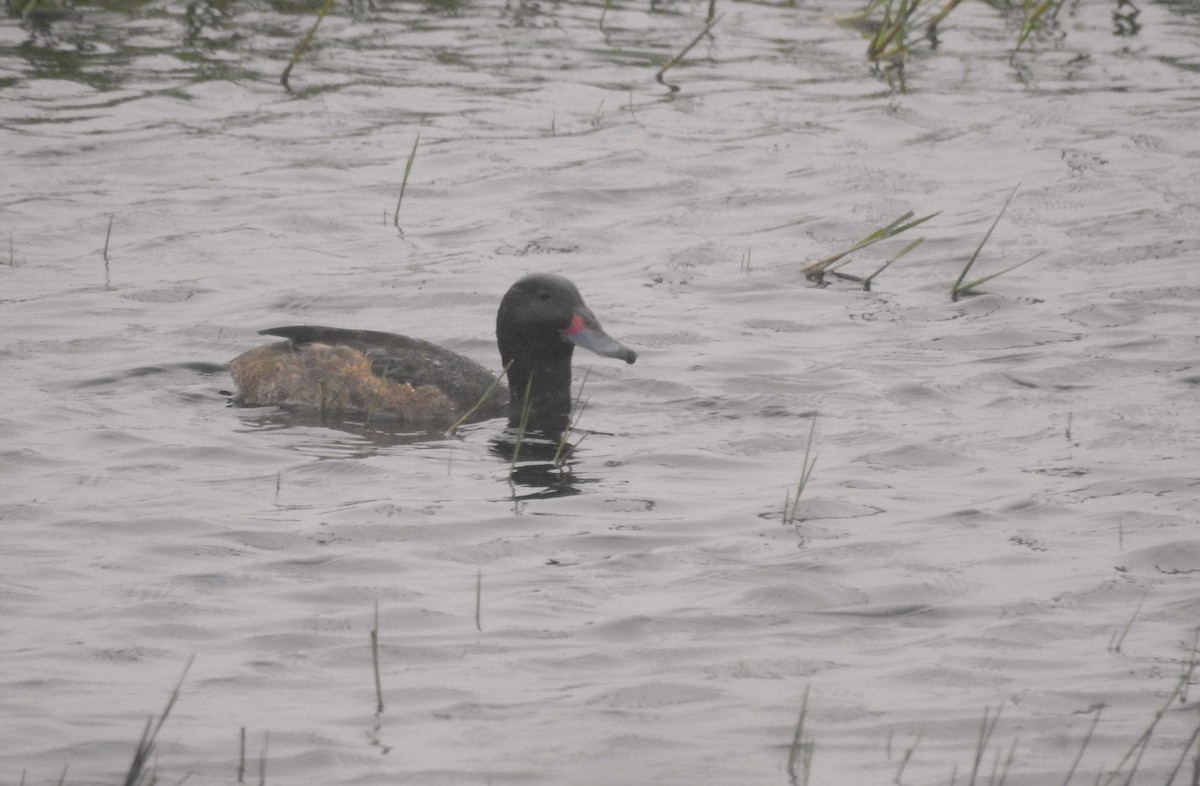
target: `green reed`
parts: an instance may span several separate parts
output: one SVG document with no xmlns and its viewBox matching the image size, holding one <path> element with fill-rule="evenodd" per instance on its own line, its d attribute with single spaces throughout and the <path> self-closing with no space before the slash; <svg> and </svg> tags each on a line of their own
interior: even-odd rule
<svg viewBox="0 0 1200 786">
<path fill-rule="evenodd" d="M 104 285 L 106 290 L 111 289 L 110 260 L 108 252 L 114 216 L 110 213 L 102 255 L 104 266 Z"/>
<path fill-rule="evenodd" d="M 1131 768 L 1125 775 L 1124 783 L 1128 784 L 1132 783 L 1143 756 L 1149 745 L 1152 736 L 1158 724 L 1171 709 L 1190 683 L 1196 668 L 1195 644 L 1193 644 L 1192 656 L 1188 665 L 1178 679 L 1171 693 L 1158 709 L 1147 727 L 1124 755 L 1106 779 L 1097 782 L 1102 786 L 1112 786 L 1127 765 Z M 1200 735 L 1200 726 L 1190 737 L 1180 761 L 1176 766 L 1176 772 L 1182 764 L 1182 760 Z M 1193 784 L 1198 779 L 1194 777 Z"/>
<path fill-rule="evenodd" d="M 911 30 L 918 16 L 918 12 L 925 8 L 919 0 L 888 0 L 881 4 L 883 9 L 883 17 L 876 31 L 868 43 L 867 56 L 871 61 L 889 60 L 906 55 L 911 41 Z"/>
<path fill-rule="evenodd" d="M 412 169 L 420 138 L 420 134 L 418 133 L 414 142 L 406 163 L 404 171 L 397 201 L 393 216 L 393 224 L 397 230 L 402 231 L 399 222 L 399 217 L 401 205 L 406 188 Z"/>
<path fill-rule="evenodd" d="M 511 486 L 515 476 L 521 448 L 526 435 L 532 402 L 531 392 L 533 380 L 531 376 L 527 381 L 523 396 L 516 437 L 513 447 L 513 451 L 509 469 L 508 478 Z"/>
<path fill-rule="evenodd" d="M 1003 705 L 997 708 L 994 716 L 990 715 L 990 707 L 985 706 L 979 730 L 971 774 L 968 783 L 975 784 L 978 773 L 986 750 L 1000 717 Z"/>
<path fill-rule="evenodd" d="M 107 266 L 109 262 L 109 246 L 114 217 L 113 214 L 110 214 L 102 254 L 102 256 L 105 262 L 107 272 Z"/>
<path fill-rule="evenodd" d="M 805 725 L 806 720 L 810 686 L 806 686 L 802 702 L 789 751 L 786 767 L 790 786 L 807 786 L 811 772 L 812 759 L 815 749 L 815 743 L 806 732 Z"/>
<path fill-rule="evenodd" d="M 962 0 L 946 0 L 939 6 L 931 0 L 871 0 L 862 11 L 835 19 L 840 25 L 859 31 L 867 40 L 866 57 L 873 62 L 889 61 L 899 63 L 907 58 L 912 48 L 922 40 L 928 41 L 930 46 L 937 46 L 939 28 L 951 12 L 961 4 Z M 1010 57 L 1010 62 L 1033 33 L 1042 28 L 1047 20 L 1055 19 L 1065 0 L 1021 0 L 1022 17 L 1015 44 Z"/>
<path fill-rule="evenodd" d="M 1022 12 L 1023 16 L 1017 40 L 1010 57 L 1010 62 L 1014 59 L 1024 43 L 1031 35 L 1042 27 L 1044 19 L 1054 20 L 1064 0 L 1042 0 L 1038 3 L 1033 0 L 1022 0 Z"/>
<path fill-rule="evenodd" d="M 902 756 L 896 773 L 892 781 L 898 784 L 902 783 L 902 778 L 904 771 L 921 742 L 924 735 L 919 733 L 910 747 L 907 748 Z M 890 737 L 889 739 L 889 759 L 890 757 Z"/>
<path fill-rule="evenodd" d="M 156 779 L 153 772 L 147 770 L 147 766 L 156 749 L 156 739 L 180 694 L 183 683 L 194 660 L 194 654 L 188 661 L 160 716 L 155 720 L 154 716 L 148 718 L 141 737 L 135 749 L 133 759 L 124 780 L 124 786 L 141 786 L 154 783 Z"/>
<path fill-rule="evenodd" d="M 1108 651 L 1117 654 L 1121 654 L 1121 649 L 1124 641 L 1141 611 L 1150 591 L 1148 588 L 1142 595 L 1132 615 L 1124 627 L 1121 631 L 1113 635 L 1108 646 Z"/>
<path fill-rule="evenodd" d="M 1067 774 L 1063 782 L 1063 786 L 1068 786 L 1094 734 L 1096 728 L 1099 722 L 1104 708 L 1103 704 L 1097 706 L 1092 721 Z"/>
<path fill-rule="evenodd" d="M 452 435 L 480 409 L 484 405 L 490 400 L 501 383 L 502 379 L 512 364 L 513 360 L 510 360 L 503 368 L 499 374 L 495 376 L 491 384 L 485 391 L 477 402 L 445 432 L 447 436 Z"/>
<path fill-rule="evenodd" d="M 909 211 L 885 226 L 877 228 L 863 238 L 844 250 L 804 266 L 802 270 L 808 280 L 813 281 L 822 286 L 826 285 L 825 278 L 827 273 L 845 279 L 857 281 L 863 284 L 864 289 L 869 290 L 872 280 L 880 273 L 894 262 L 908 253 L 923 241 L 922 237 L 910 243 L 890 260 L 864 279 L 860 277 L 838 272 L 840 268 L 848 264 L 850 255 L 885 240 L 889 239 L 920 225 L 940 214 L 940 211 L 914 220 L 915 212 Z"/>
<path fill-rule="evenodd" d="M 1018 268 L 1041 256 L 1045 252 L 1040 252 L 1018 263 L 999 271 L 965 283 L 964 280 L 976 261 L 983 247 L 986 243 L 1020 187 L 1019 183 L 1010 194 L 977 247 L 966 263 L 951 289 L 951 295 L 952 301 L 957 302 L 960 296 L 980 294 L 976 291 L 977 287 L 1002 275 Z"/>
<path fill-rule="evenodd" d="M 812 445 L 815 432 L 816 419 L 814 418 L 811 425 L 801 469 L 801 473 L 795 488 L 794 497 L 790 488 L 785 497 L 783 512 L 783 522 L 785 526 L 792 527 L 799 522 L 799 505 L 801 497 L 810 479 L 815 466 L 816 460 L 815 455 L 810 459 Z"/>
<path fill-rule="evenodd" d="M 1200 739 L 1200 721 L 1195 722 L 1187 739 L 1182 744 L 1169 772 L 1162 781 L 1137 780 L 1138 771 L 1158 724 L 1169 713 L 1178 711 L 1194 676 L 1197 664 L 1197 643 L 1200 639 L 1200 629 L 1197 629 L 1191 655 L 1170 693 L 1161 704 L 1147 726 L 1112 767 L 1101 767 L 1092 780 L 1093 786 L 1128 786 L 1136 782 L 1144 782 L 1154 786 L 1173 786 L 1189 757 L 1192 764 L 1192 775 L 1186 782 L 1194 786 L 1200 782 L 1200 750 L 1195 749 Z M 969 774 L 962 782 L 968 786 L 1003 786 L 1017 759 L 1018 738 L 1013 738 L 1005 748 L 993 745 L 1003 708 L 1002 704 L 994 711 L 986 705 L 978 728 Z M 809 780 L 815 743 L 811 739 L 806 723 L 809 692 L 806 688 L 785 765 L 789 786 L 806 786 Z M 1092 718 L 1060 786 L 1070 786 L 1086 751 L 1093 740 L 1105 707 L 1102 703 L 1091 710 Z M 891 783 L 899 783 L 924 735 L 920 733 L 904 753 Z M 954 764 L 948 783 L 958 783 L 959 768 Z M 891 734 L 886 747 L 891 759 Z M 1159 749 L 1169 744 L 1160 742 Z"/>
<path fill-rule="evenodd" d="M 238 784 L 244 783 L 244 779 L 246 767 L 246 727 L 240 727 L 239 742 L 239 761 L 237 779 Z"/>
<path fill-rule="evenodd" d="M 586 434 L 582 435 L 577 443 L 572 444 L 568 441 L 578 427 L 578 423 L 588 402 L 582 398 L 585 386 L 590 374 L 590 366 L 585 372 L 572 408 L 572 416 L 568 425 L 559 436 L 558 444 L 552 462 L 557 469 L 561 470 L 570 452 L 574 450 L 586 438 Z"/>
<path fill-rule="evenodd" d="M 363 419 L 363 436 L 369 431 L 381 404 L 389 382 L 388 375 L 391 370 L 389 363 L 376 374 L 376 383 L 366 407 Z"/>
<path fill-rule="evenodd" d="M 917 42 L 923 38 L 935 43 L 937 27 L 962 0 L 949 0 L 936 10 L 933 3 L 920 0 L 872 0 L 863 11 L 836 19 L 839 24 L 860 31 L 867 39 L 867 58 L 873 62 L 888 61 L 902 61 Z"/>
<path fill-rule="evenodd" d="M 373 668 L 375 690 L 377 702 L 376 713 L 380 715 L 384 710 L 384 703 L 381 684 L 381 679 L 379 663 L 379 603 L 375 600 L 373 625 L 369 633 Z"/>
<path fill-rule="evenodd" d="M 871 284 L 875 277 L 901 258 L 917 247 L 924 241 L 924 237 L 918 237 L 904 247 L 890 259 L 868 276 L 862 279 L 862 289 L 867 292 L 871 291 Z"/>
<path fill-rule="evenodd" d="M 269 754 L 269 732 L 264 733 L 263 745 L 259 760 L 259 786 L 265 786 L 266 782 L 267 763 Z"/>
<path fill-rule="evenodd" d="M 333 6 L 333 0 L 324 0 L 311 27 L 293 52 L 280 77 L 280 81 L 285 90 L 291 92 L 289 81 L 290 73 L 310 44 L 315 35 L 318 28 L 325 17 Z"/>
<path fill-rule="evenodd" d="M 709 19 L 705 26 L 679 53 L 659 68 L 655 75 L 656 81 L 665 86 L 673 93 L 680 89 L 678 85 L 667 83 L 664 79 L 665 73 L 680 62 L 692 48 L 696 46 L 713 28 L 724 15 Z"/>
<path fill-rule="evenodd" d="M 481 608 L 482 586 L 482 573 L 481 569 L 477 569 L 475 589 L 475 613 L 474 615 L 475 625 L 478 632 L 482 632 L 481 621 Z"/>
</svg>

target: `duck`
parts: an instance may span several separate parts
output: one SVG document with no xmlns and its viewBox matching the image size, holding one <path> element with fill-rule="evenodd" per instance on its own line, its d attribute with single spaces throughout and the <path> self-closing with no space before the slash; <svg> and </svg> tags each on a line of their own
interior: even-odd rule
<svg viewBox="0 0 1200 786">
<path fill-rule="evenodd" d="M 552 435 L 564 431 L 570 420 L 572 358 L 576 346 L 633 365 L 638 353 L 608 335 L 571 280 L 553 273 L 533 273 L 518 279 L 502 297 L 496 316 L 496 340 L 508 383 L 506 387 L 488 369 L 467 357 L 427 341 L 387 332 L 315 326 L 287 326 L 261 330 L 260 334 L 286 339 L 248 350 L 230 362 L 230 371 L 238 389 L 238 402 L 248 407 L 273 406 L 319 414 L 323 418 L 347 418 L 387 424 L 399 431 L 433 431 L 508 415 L 509 425 Z"/>
</svg>

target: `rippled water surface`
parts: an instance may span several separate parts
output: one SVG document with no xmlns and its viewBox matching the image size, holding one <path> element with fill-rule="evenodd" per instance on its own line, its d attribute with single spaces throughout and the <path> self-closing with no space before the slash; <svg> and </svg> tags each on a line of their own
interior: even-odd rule
<svg viewBox="0 0 1200 786">
<path fill-rule="evenodd" d="M 904 69 L 871 70 L 862 37 L 832 20 L 860 9 L 851 2 L 735 5 L 660 85 L 653 72 L 704 27 L 701 4 L 395 3 L 334 8 L 283 90 L 277 79 L 314 9 L 249 3 L 88 5 L 45 25 L 10 17 L 0 24 L 0 529 L 0 781 L 116 783 L 149 714 L 160 711 L 189 657 L 196 656 L 158 745 L 161 782 L 235 783 L 244 729 L 246 778 L 286 784 L 785 784 L 804 775 L 789 753 L 805 693 L 812 784 L 967 783 L 975 764 L 981 718 L 1000 713 L 976 779 L 1007 767 L 1007 784 L 1060 784 L 1085 746 L 1075 783 L 1138 766 L 1138 783 L 1166 783 L 1197 725 L 1195 687 L 1184 687 L 1200 614 L 1200 239 L 1200 5 L 1071 3 L 1011 61 L 1018 13 L 967 3 L 947 18 L 936 50 L 919 46 Z M 228 405 L 227 360 L 261 342 L 257 329 L 298 322 L 391 330 L 435 340 L 497 368 L 493 314 L 508 283 L 534 269 L 569 274 L 612 334 L 641 352 L 633 367 L 577 353 L 577 385 L 588 368 L 580 447 L 563 474 L 511 469 L 490 447 L 504 423 L 479 423 L 454 439 L 407 444 Z M 800 266 L 843 249 L 909 210 L 938 216 L 908 234 L 926 239 L 862 291 L 849 281 L 814 287 Z M 980 255 L 975 276 L 1042 255 L 954 303 L 949 287 L 1017 184 L 1018 192 Z M 847 270 L 864 276 L 904 248 L 906 235 L 857 254 Z M 815 469 L 796 509 L 785 514 L 814 421 Z M 377 714 L 369 635 L 377 602 L 383 711 Z M 419 134 L 415 162 L 393 226 L 405 162 Z M 1124 758 L 1153 725 L 1147 749 Z"/>
</svg>

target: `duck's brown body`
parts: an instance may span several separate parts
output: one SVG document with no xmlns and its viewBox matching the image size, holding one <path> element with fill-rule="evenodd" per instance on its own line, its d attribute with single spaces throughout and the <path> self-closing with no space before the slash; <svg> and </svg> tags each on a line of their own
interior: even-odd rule
<svg viewBox="0 0 1200 786">
<path fill-rule="evenodd" d="M 428 342 L 394 334 L 313 326 L 296 326 L 267 330 L 262 333 L 290 339 L 250 350 L 231 362 L 230 369 L 245 404 L 258 406 L 271 405 L 314 410 L 327 417 L 362 417 L 372 421 L 388 421 L 403 430 L 446 428 L 471 412 L 471 420 L 484 420 L 504 414 L 508 401 L 507 389 L 487 369 L 465 357 Z"/>
</svg>

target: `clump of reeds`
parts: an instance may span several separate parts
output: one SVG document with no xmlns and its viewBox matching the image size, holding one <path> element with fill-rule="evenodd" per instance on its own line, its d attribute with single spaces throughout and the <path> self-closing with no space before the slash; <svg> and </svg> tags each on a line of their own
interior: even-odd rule
<svg viewBox="0 0 1200 786">
<path fill-rule="evenodd" d="M 990 707 L 985 706 L 983 716 L 978 734 L 974 758 L 969 783 L 974 784 L 984 757 L 985 752 L 999 720 L 1003 706 L 998 707 L 994 716 L 990 715 Z"/>
<path fill-rule="evenodd" d="M 1191 655 L 1175 685 L 1173 690 L 1157 711 L 1148 726 L 1126 752 L 1106 779 L 1098 782 L 1103 786 L 1112 786 L 1129 766 L 1129 771 L 1124 774 L 1123 782 L 1130 785 L 1134 780 L 1134 776 L 1148 747 L 1155 728 L 1177 699 L 1182 697 L 1190 684 L 1197 665 L 1196 639 L 1194 637 Z M 1200 723 L 1190 737 L 1173 769 L 1167 783 L 1171 783 L 1200 735 Z M 1194 760 L 1193 785 L 1200 779 L 1200 759 Z"/>
<path fill-rule="evenodd" d="M 866 57 L 873 62 L 903 63 L 913 47 L 924 38 L 932 48 L 938 45 L 938 29 L 948 15 L 960 5 L 961 0 L 945 0 L 940 6 L 928 0 L 870 0 L 866 8 L 855 14 L 837 18 L 837 23 L 861 32 L 867 39 Z M 1010 62 L 1032 34 L 1043 27 L 1049 21 L 1054 21 L 1065 0 L 1021 0 L 1020 7 L 1022 18 L 1018 28 L 1018 36 L 1010 57 Z"/>
<path fill-rule="evenodd" d="M 1175 702 L 1182 701 L 1197 667 L 1197 643 L 1200 639 L 1199 628 L 1192 642 L 1191 654 L 1173 688 L 1145 729 L 1125 752 L 1111 770 L 1102 767 L 1094 779 L 1095 786 L 1114 786 L 1118 783 L 1133 784 L 1156 727 Z M 969 783 L 975 784 L 1000 716 L 1000 707 L 993 716 L 986 706 L 979 731 Z M 1105 705 L 1099 704 L 1094 707 L 1094 715 L 1063 782 L 1063 786 L 1069 786 L 1099 723 Z M 998 749 L 993 756 L 992 771 L 987 783 L 1003 783 L 1014 758 L 1017 742 L 1014 738 L 1006 754 Z M 1198 723 L 1182 747 L 1179 755 L 1163 785 L 1171 786 L 1200 737 L 1200 723 Z M 1200 751 L 1193 756 L 1192 786 L 1200 782 Z"/>
<path fill-rule="evenodd" d="M 909 211 L 890 223 L 875 230 L 848 248 L 817 261 L 808 264 L 802 270 L 807 279 L 825 287 L 827 283 L 824 277 L 828 274 L 844 279 L 860 282 L 865 291 L 870 291 L 872 281 L 885 269 L 918 246 L 924 238 L 918 238 L 909 243 L 889 260 L 865 278 L 841 272 L 841 268 L 849 263 L 849 257 L 856 252 L 900 234 L 922 224 L 938 215 L 937 213 L 914 219 L 915 212 Z"/>
<path fill-rule="evenodd" d="M 866 58 L 872 62 L 891 62 L 899 65 L 906 60 L 913 47 L 923 40 L 928 41 L 931 48 L 937 48 L 937 30 L 952 11 L 959 7 L 963 0 L 945 0 L 939 8 L 935 2 L 919 0 L 871 0 L 862 11 L 834 19 L 837 24 L 862 32 L 866 39 Z M 1009 58 L 1011 62 L 1031 35 L 1056 20 L 1065 0 L 1020 0 L 1021 17 L 1015 44 Z"/>
<path fill-rule="evenodd" d="M 862 32 L 867 39 L 867 58 L 874 62 L 887 61 L 902 62 L 916 43 L 923 38 L 928 40 L 931 46 L 936 46 L 938 25 L 960 4 L 961 0 L 948 0 L 937 9 L 934 3 L 920 0 L 871 0 L 864 10 L 856 14 L 840 17 L 836 21 L 840 24 Z"/>
<path fill-rule="evenodd" d="M 912 30 L 918 24 L 919 12 L 926 10 L 920 0 L 885 0 L 874 4 L 882 8 L 882 17 L 868 43 L 867 56 L 871 61 L 890 60 L 905 56 L 912 41 Z"/>
<path fill-rule="evenodd" d="M 864 291 L 870 291 L 875 277 L 923 243 L 924 237 L 919 237 L 909 242 L 883 264 L 866 276 L 858 276 L 843 272 L 842 268 L 849 264 L 851 255 L 882 241 L 889 239 L 920 225 L 939 215 L 940 211 L 918 218 L 914 218 L 915 212 L 909 211 L 893 221 L 876 229 L 846 249 L 806 265 L 801 269 L 807 279 L 822 287 L 829 285 L 825 277 L 831 276 L 860 283 Z M 968 281 L 967 276 L 1019 188 L 1019 183 L 1009 196 L 982 239 L 964 266 L 951 288 L 951 299 L 956 302 L 961 296 L 979 294 L 977 288 L 981 285 L 1028 263 L 1040 256 L 1041 252 L 997 272 Z"/>
</svg>

